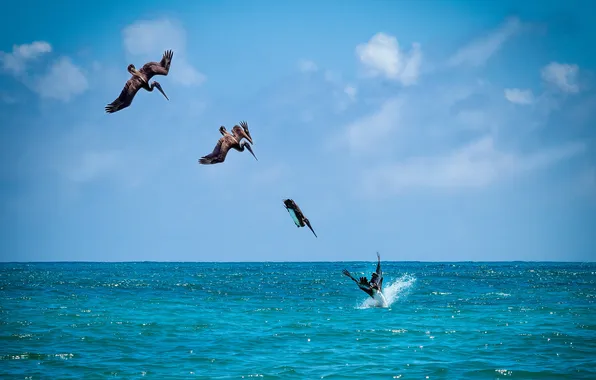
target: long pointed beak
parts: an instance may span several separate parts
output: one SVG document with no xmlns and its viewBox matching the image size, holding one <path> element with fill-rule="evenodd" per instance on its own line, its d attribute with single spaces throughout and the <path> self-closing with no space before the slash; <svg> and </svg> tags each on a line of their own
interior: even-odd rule
<svg viewBox="0 0 596 380">
<path fill-rule="evenodd" d="M 162 89 L 161 86 L 156 86 L 157 89 L 162 93 L 165 98 L 169 101 L 169 99 L 165 93 Z"/>
<path fill-rule="evenodd" d="M 315 237 L 319 238 L 318 237 L 315 232 L 311 225 L 309 220 L 307 218 L 305 221 L 306 224 L 315 236 Z"/>
<path fill-rule="evenodd" d="M 250 135 L 251 134 L 245 133 L 245 138 L 248 139 L 246 140 L 250 142 L 250 144 L 254 145 L 252 138 Z"/>
<path fill-rule="evenodd" d="M 253 156 L 257 161 L 258 161 L 258 160 L 253 151 L 251 147 L 249 146 L 251 145 L 246 144 L 245 146 L 248 150 Z"/>
<path fill-rule="evenodd" d="M 311 226 L 312 225 L 308 224 L 309 229 L 313 232 L 314 236 L 318 238 L 318 237 L 314 230 Z"/>
</svg>

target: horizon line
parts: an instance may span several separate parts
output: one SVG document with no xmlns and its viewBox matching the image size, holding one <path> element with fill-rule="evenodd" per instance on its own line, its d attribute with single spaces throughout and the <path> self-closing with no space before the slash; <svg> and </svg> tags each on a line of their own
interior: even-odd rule
<svg viewBox="0 0 596 380">
<path fill-rule="evenodd" d="M 347 260 L 331 261 L 327 260 L 315 261 L 230 261 L 179 261 L 137 260 L 115 261 L 72 260 L 55 260 L 53 261 L 0 261 L 0 264 L 32 264 L 55 263 L 201 263 L 216 264 L 239 263 L 340 263 L 363 262 L 376 262 L 376 260 Z M 380 260 L 386 263 L 429 263 L 433 264 L 454 263 L 568 263 L 587 264 L 592 263 L 596 263 L 596 260 L 592 261 L 571 261 L 549 260 L 469 260 L 447 261 L 406 260 Z"/>
</svg>

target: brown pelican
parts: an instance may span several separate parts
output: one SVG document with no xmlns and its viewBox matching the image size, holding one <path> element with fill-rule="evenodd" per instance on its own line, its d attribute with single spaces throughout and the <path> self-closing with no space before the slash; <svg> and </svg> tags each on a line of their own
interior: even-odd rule
<svg viewBox="0 0 596 380">
<path fill-rule="evenodd" d="M 142 88 L 150 92 L 156 87 L 164 96 L 168 101 L 169 99 L 158 82 L 154 80 L 149 86 L 149 80 L 155 75 L 168 75 L 173 53 L 170 49 L 164 52 L 160 62 L 151 62 L 147 63 L 138 71 L 132 63 L 126 69 L 133 75 L 126 83 L 118 98 L 105 107 L 106 113 L 113 113 L 130 106 L 137 92 Z"/>
<path fill-rule="evenodd" d="M 291 199 L 284 199 L 283 202 L 285 207 L 290 214 L 293 220 L 297 227 L 301 227 L 308 226 L 315 236 L 317 236 L 310 223 L 308 219 L 304 215 L 300 209 L 295 202 Z"/>
<path fill-rule="evenodd" d="M 381 268 L 380 260 L 380 256 L 378 252 L 377 253 L 378 261 L 376 271 L 372 273 L 370 282 L 365 278 L 367 277 L 362 277 L 358 280 L 353 277 L 347 269 L 343 269 L 342 273 L 350 278 L 357 283 L 358 287 L 366 293 L 373 299 L 376 293 L 382 293 L 383 274 Z"/>
<path fill-rule="evenodd" d="M 245 147 L 254 157 L 258 161 L 250 145 L 253 142 L 246 122 L 241 122 L 242 128 L 237 125 L 232 128 L 232 134 L 229 133 L 223 125 L 219 129 L 222 136 L 218 141 L 215 147 L 211 153 L 199 159 L 198 162 L 206 165 L 220 163 L 224 162 L 228 152 L 230 149 L 234 149 L 240 152 L 243 152 Z M 242 138 L 248 140 L 240 144 Z"/>
</svg>

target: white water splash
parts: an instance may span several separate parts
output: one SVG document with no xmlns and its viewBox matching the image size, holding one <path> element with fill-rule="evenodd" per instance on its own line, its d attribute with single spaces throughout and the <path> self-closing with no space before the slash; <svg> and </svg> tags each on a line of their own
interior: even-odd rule
<svg viewBox="0 0 596 380">
<path fill-rule="evenodd" d="M 414 276 L 407 274 L 395 280 L 388 286 L 383 289 L 382 294 L 376 294 L 374 299 L 367 296 L 367 297 L 358 308 L 362 309 L 365 308 L 377 307 L 388 308 L 398 299 L 409 291 L 416 280 Z"/>
</svg>

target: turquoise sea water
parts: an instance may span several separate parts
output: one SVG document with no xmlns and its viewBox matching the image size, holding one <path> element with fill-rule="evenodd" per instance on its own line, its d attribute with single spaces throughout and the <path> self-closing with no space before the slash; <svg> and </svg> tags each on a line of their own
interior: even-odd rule
<svg viewBox="0 0 596 380">
<path fill-rule="evenodd" d="M 0 378 L 62 379 L 67 378 L 202 378 L 391 379 L 549 378 L 596 379 L 596 264 L 510 263 L 417 263 L 383 262 L 384 291 L 389 307 L 376 307 L 366 294 L 340 272 L 345 267 L 356 276 L 370 276 L 376 262 L 331 263 L 70 263 L 0 264 Z"/>
</svg>

